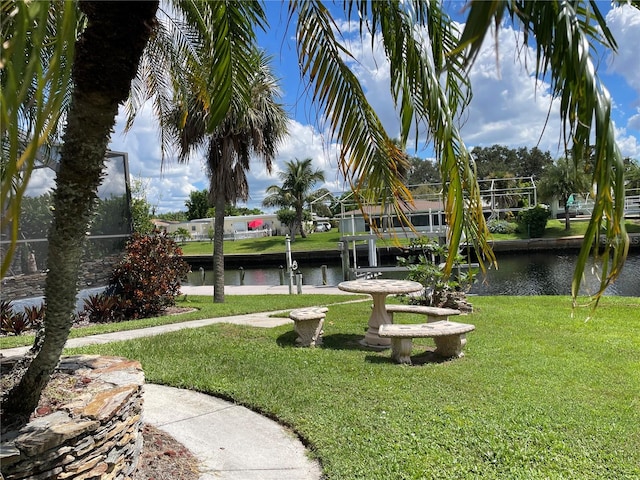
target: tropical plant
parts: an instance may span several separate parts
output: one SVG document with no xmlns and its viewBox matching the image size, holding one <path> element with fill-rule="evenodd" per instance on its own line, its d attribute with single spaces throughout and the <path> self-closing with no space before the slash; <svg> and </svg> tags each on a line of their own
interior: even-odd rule
<svg viewBox="0 0 640 480">
<path fill-rule="evenodd" d="M 244 63 L 249 64 L 248 90 L 242 82 L 234 86 L 234 99 L 224 120 L 214 128 L 206 122 L 208 106 L 212 100 L 193 99 L 177 104 L 166 128 L 179 145 L 180 161 L 186 161 L 191 152 L 205 145 L 207 149 L 206 160 L 210 182 L 209 197 L 214 206 L 213 270 L 214 276 L 214 303 L 224 303 L 224 218 L 227 203 L 235 204 L 239 200 L 246 201 L 250 193 L 246 173 L 250 167 L 251 156 L 256 156 L 262 159 L 269 173 L 275 156 L 277 145 L 286 133 L 287 115 L 279 101 L 280 92 L 277 81 L 271 70 L 270 59 L 264 52 L 256 48 L 250 51 Z M 193 81 L 198 81 L 213 66 L 209 64 L 207 57 L 202 57 L 202 70 L 193 72 Z"/>
<path fill-rule="evenodd" d="M 306 238 L 303 220 L 305 205 L 318 198 L 329 193 L 325 188 L 311 191 L 316 182 L 325 180 L 323 171 L 319 169 L 313 170 L 311 157 L 303 160 L 296 159 L 285 163 L 285 169 L 277 173 L 282 182 L 282 186 L 278 185 L 271 185 L 266 190 L 267 195 L 262 202 L 265 207 L 291 207 L 296 213 L 295 222 L 291 231 L 291 241 L 295 241 L 295 235 L 298 230 L 302 237 Z"/>
<path fill-rule="evenodd" d="M 73 63 L 72 75 L 74 87 L 67 115 L 53 201 L 54 215 L 48 238 L 48 270 L 45 289 L 46 314 L 44 336 L 36 339 L 34 356 L 20 380 L 3 398 L 3 415 L 9 414 L 14 421 L 24 421 L 35 408 L 41 393 L 58 361 L 70 330 L 78 286 L 78 278 L 84 243 L 104 165 L 104 158 L 119 106 L 128 96 L 131 80 L 136 75 L 139 59 L 152 31 L 158 2 L 117 3 L 79 2 L 78 6 L 86 19 L 86 26 L 78 40 Z M 11 78 L 11 83 L 5 83 L 4 74 L 2 89 L 10 97 L 31 85 L 32 75 Z M 52 88 L 37 83 L 29 98 L 44 97 L 60 89 L 63 97 L 67 91 L 67 86 Z M 56 30 L 57 38 L 66 45 L 75 39 L 75 25 L 68 31 L 61 28 Z M 3 42 L 13 33 L 22 31 L 29 23 L 12 25 L 5 31 L 3 22 Z M 37 148 L 39 136 L 47 129 L 41 125 L 33 135 L 25 151 Z M 3 2 L 3 8 L 21 8 L 22 2 Z M 49 3 L 35 4 L 46 12 L 42 18 L 47 19 Z M 17 146 L 8 164 L 17 165 Z M 13 63 L 23 56 L 15 52 L 7 62 Z M 75 10 L 76 5 L 69 2 L 55 3 L 61 5 Z M 20 123 L 11 123 L 10 134 L 19 129 Z M 37 65 L 44 57 L 37 55 L 32 59 Z M 61 68 L 54 62 L 47 64 L 47 68 Z M 50 112 L 45 121 L 57 118 Z M 15 50 L 22 51 L 22 45 Z"/>
<path fill-rule="evenodd" d="M 591 189 L 591 177 L 585 172 L 584 162 L 581 162 L 577 165 L 572 161 L 565 157 L 559 159 L 553 164 L 547 168 L 538 183 L 538 193 L 542 200 L 549 200 L 557 197 L 564 206 L 565 230 L 570 230 L 570 211 L 568 202 L 571 195 L 575 193 L 589 192 Z"/>
<path fill-rule="evenodd" d="M 21 202 L 38 157 L 47 150 L 47 143 L 55 139 L 59 133 L 58 123 L 64 112 L 63 107 L 68 100 L 71 72 L 71 59 L 74 55 L 77 16 L 76 5 L 72 2 L 32 2 L 3 0 L 0 9 L 0 27 L 2 34 L 0 50 L 0 187 L 1 223 L 3 232 L 11 241 L 6 252 L 3 251 L 0 277 L 4 277 L 10 266 L 18 238 Z"/>
<path fill-rule="evenodd" d="M 105 293 L 101 293 L 96 295 L 91 295 L 83 300 L 83 310 L 79 314 L 79 318 L 85 318 L 92 323 L 109 323 L 121 321 L 125 319 L 123 312 L 120 306 L 119 298 Z"/>
<path fill-rule="evenodd" d="M 114 269 L 107 291 L 109 295 L 119 298 L 117 308 L 121 313 L 122 318 L 127 319 L 143 318 L 155 315 L 163 311 L 167 306 L 175 305 L 175 297 L 179 294 L 181 281 L 189 271 L 189 266 L 182 258 L 182 252 L 175 242 L 164 234 L 150 235 L 143 236 L 135 233 L 126 245 L 126 256 Z"/>
<path fill-rule="evenodd" d="M 2 300 L 0 303 L 0 333 L 7 335 L 19 335 L 28 330 L 36 330 L 41 327 L 44 319 L 45 309 L 44 304 L 29 306 L 25 306 L 23 311 L 15 311 L 11 302 Z"/>
<path fill-rule="evenodd" d="M 49 30 L 43 26 L 50 12 L 37 19 L 28 10 L 41 11 L 53 5 L 74 10 L 77 5 L 87 18 L 78 39 L 73 68 L 74 89 L 67 118 L 54 204 L 54 223 L 49 236 L 46 333 L 42 347 L 19 384 L 4 399 L 3 410 L 23 417 L 30 413 L 58 360 L 69 331 L 74 302 L 80 254 L 101 170 L 107 142 L 120 103 L 127 94 L 144 46 L 148 53 L 140 71 L 144 73 L 153 66 L 166 72 L 188 72 L 201 42 L 211 55 L 211 69 L 198 85 L 197 94 L 214 88 L 214 94 L 199 97 L 213 99 L 208 116 L 209 125 L 217 126 L 229 111 L 234 84 L 250 77 L 243 53 L 255 45 L 255 29 L 265 26 L 264 13 L 259 2 L 175 2 L 183 21 L 167 22 L 150 38 L 159 2 L 28 2 L 3 1 L 2 54 L 2 137 L 15 139 L 2 179 L 2 204 L 13 180 L 20 179 L 20 122 L 14 120 L 23 106 L 43 105 L 64 98 L 68 89 L 31 81 L 68 55 L 76 38 L 75 28 L 58 28 L 51 43 L 60 54 L 38 58 L 42 51 L 24 48 L 17 39 L 32 39 L 30 45 L 42 45 L 37 35 Z M 360 25 L 359 32 L 379 39 L 389 62 L 392 96 L 399 108 L 401 145 L 423 128 L 430 134 L 442 176 L 450 250 L 443 273 L 450 274 L 463 233 L 477 249 L 481 266 L 496 261 L 489 245 L 476 174 L 457 125 L 458 116 L 470 100 L 468 72 L 490 29 L 508 19 L 522 32 L 522 50 L 531 45 L 536 52 L 534 75 L 551 83 L 552 96 L 559 99 L 566 148 L 579 160 L 595 138 L 593 180 L 596 185 L 595 206 L 576 266 L 571 290 L 576 299 L 590 251 L 603 260 L 602 279 L 596 301 L 621 270 L 630 243 L 623 224 L 624 168 L 611 119 L 611 99 L 598 76 L 592 58 L 593 52 L 618 48 L 595 1 L 567 1 L 471 2 L 466 10 L 467 20 L 461 35 L 444 2 L 359 1 L 343 3 L 348 17 Z M 298 0 L 287 4 L 295 23 L 299 63 L 303 77 L 309 82 L 309 92 L 327 122 L 328 130 L 340 146 L 340 167 L 360 204 L 381 204 L 382 213 L 394 206 L 398 218 L 406 220 L 401 206 L 413 201 L 400 173 L 406 171 L 406 157 L 388 136 L 348 64 L 349 52 L 341 43 L 341 31 L 331 12 L 323 2 Z M 24 152 L 34 152 L 59 108 L 42 109 L 43 122 L 35 123 Z M 154 106 L 160 112 L 171 97 L 182 94 L 163 87 L 174 83 L 158 81 Z M 162 41 L 178 37 L 173 49 Z M 136 86 L 153 79 L 143 74 Z M 18 5 L 16 16 L 4 16 Z M 140 88 L 133 88 L 132 97 L 140 96 Z M 604 237 L 597 234 L 606 226 Z"/>
<path fill-rule="evenodd" d="M 476 270 L 467 267 L 465 274 L 460 270 L 465 258 L 458 254 L 456 256 L 455 265 L 460 267 L 456 280 L 446 276 L 439 262 L 448 256 L 448 250 L 446 245 L 441 245 L 435 240 L 427 238 L 418 238 L 411 241 L 408 247 L 409 255 L 405 257 L 397 257 L 398 266 L 406 267 L 408 271 L 407 278 L 422 284 L 424 288 L 420 295 L 409 297 L 408 302 L 414 304 L 441 307 L 454 308 L 463 311 L 472 311 L 472 306 L 466 301 L 466 293 L 470 288 L 475 280 Z"/>
</svg>

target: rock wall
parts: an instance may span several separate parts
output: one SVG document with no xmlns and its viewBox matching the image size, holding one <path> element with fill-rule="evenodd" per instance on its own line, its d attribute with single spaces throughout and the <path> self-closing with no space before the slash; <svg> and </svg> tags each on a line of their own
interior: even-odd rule
<svg viewBox="0 0 640 480">
<path fill-rule="evenodd" d="M 142 393 L 144 378 L 140 363 L 122 358 L 86 355 L 62 357 L 60 364 L 49 385 L 54 391 L 53 398 L 65 397 L 65 403 L 54 409 L 42 401 L 31 421 L 18 430 L 2 432 L 0 454 L 2 476 L 6 480 L 68 479 L 79 480 L 130 480 L 136 468 L 142 447 Z"/>
<path fill-rule="evenodd" d="M 24 298 L 43 296 L 46 278 L 46 273 L 41 272 L 30 274 L 21 274 L 2 278 L 0 299 L 9 301 Z M 96 261 L 87 262 L 83 263 L 80 278 L 80 288 L 106 286 L 109 282 L 114 267 L 123 257 L 119 254 L 108 256 Z"/>
</svg>

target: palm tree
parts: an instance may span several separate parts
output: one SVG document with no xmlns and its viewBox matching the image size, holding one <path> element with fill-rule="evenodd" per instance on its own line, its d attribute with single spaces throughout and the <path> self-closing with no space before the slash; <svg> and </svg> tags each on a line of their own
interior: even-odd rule
<svg viewBox="0 0 640 480">
<path fill-rule="evenodd" d="M 303 226 L 303 215 L 305 205 L 328 192 L 326 189 L 311 191 L 316 182 L 325 180 L 323 171 L 318 169 L 312 170 L 312 159 L 308 158 L 303 160 L 297 160 L 285 162 L 285 169 L 277 173 L 282 182 L 282 186 L 276 185 L 272 185 L 266 189 L 267 195 L 263 201 L 264 207 L 291 207 L 296 213 L 295 221 L 291 233 L 291 241 L 295 241 L 296 229 L 304 239 L 306 236 Z"/>
<path fill-rule="evenodd" d="M 590 178 L 585 172 L 582 164 L 576 168 L 575 164 L 569 159 L 565 158 L 561 158 L 554 164 L 546 168 L 544 173 L 538 184 L 539 195 L 543 198 L 547 198 L 558 197 L 561 202 L 565 205 L 565 230 L 570 230 L 570 214 L 568 200 L 572 193 L 579 192 L 577 193 L 587 192 L 591 190 Z"/>
<path fill-rule="evenodd" d="M 247 92 L 237 91 L 224 121 L 211 131 L 206 123 L 207 111 L 203 102 L 192 101 L 179 105 L 170 117 L 171 124 L 166 127 L 178 140 L 181 160 L 186 162 L 190 153 L 204 144 L 208 144 L 206 157 L 210 182 L 210 201 L 215 207 L 213 248 L 214 302 L 224 303 L 224 220 L 226 204 L 248 200 L 249 190 L 246 174 L 250 167 L 251 156 L 261 157 L 270 173 L 277 146 L 287 132 L 287 116 L 281 104 L 277 102 L 280 93 L 277 80 L 271 72 L 270 59 L 263 51 L 254 49 L 247 60 L 251 74 L 246 80 L 249 86 Z"/>
<path fill-rule="evenodd" d="M 102 174 L 105 154 L 118 110 L 118 105 L 128 97 L 131 80 L 136 74 L 140 57 L 151 34 L 158 2 L 89 3 L 81 2 L 79 8 L 86 17 L 87 25 L 77 44 L 72 72 L 74 87 L 66 122 L 54 197 L 54 219 L 49 233 L 48 254 L 48 271 L 45 288 L 46 310 L 44 336 L 37 352 L 20 381 L 3 400 L 3 412 L 22 422 L 36 407 L 42 390 L 58 362 L 71 327 L 70 316 L 74 309 L 78 289 L 77 284 L 85 237 Z"/>
<path fill-rule="evenodd" d="M 35 355 L 20 376 L 20 380 L 2 399 L 3 413 L 18 421 L 26 419 L 35 408 L 41 393 L 57 363 L 69 333 L 78 289 L 78 274 L 87 229 L 103 170 L 104 158 L 119 106 L 129 95 L 132 80 L 138 71 L 140 58 L 158 24 L 156 18 L 159 2 L 80 2 L 75 6 L 83 15 L 82 31 L 77 40 L 72 70 L 73 87 L 68 109 L 54 197 L 54 216 L 48 239 L 48 271 L 45 289 L 46 315 L 42 334 L 37 335 L 31 354 Z M 176 1 L 184 17 L 192 27 L 172 44 L 165 45 L 164 51 L 174 72 L 181 72 L 194 62 L 191 53 L 195 44 L 212 52 L 212 57 L 229 57 L 230 49 L 241 51 L 254 42 L 254 24 L 263 22 L 263 13 L 258 4 L 239 5 L 232 16 L 219 15 L 221 11 L 228 12 L 227 5 L 217 2 Z M 213 126 L 223 118 L 231 102 L 231 63 L 223 61 L 208 77 L 217 87 L 215 108 L 210 109 L 208 118 Z M 31 95 L 23 98 L 19 108 L 29 107 L 35 98 L 51 96 L 53 105 L 62 105 L 60 97 L 65 97 L 71 89 L 59 80 L 54 89 L 42 81 L 34 86 Z M 14 177 L 23 175 L 23 157 L 18 155 L 20 148 L 14 147 L 3 162 L 2 188 L 4 193 L 14 181 Z M 51 128 L 49 124 L 59 117 L 59 112 L 50 112 L 48 117 L 42 112 L 24 147 L 25 154 L 40 146 L 40 140 Z M 7 84 L 7 98 L 32 83 L 31 67 L 17 79 L 2 75 L 3 94 Z M 73 43 L 76 33 L 75 22 L 70 29 L 62 19 L 56 26 L 56 38 L 63 47 Z M 22 31 L 24 24 L 7 22 L 3 21 L 3 44 L 11 43 L 14 33 Z M 2 130 L 2 139 L 18 137 L 24 123 L 17 122 Z M 3 13 L 19 11 L 22 1 L 2 2 Z M 57 57 L 42 53 L 40 60 L 55 71 Z M 7 59 L 8 65 L 22 58 L 15 54 Z M 234 28 L 225 28 L 226 22 L 233 22 Z M 211 28 L 214 18 L 219 29 Z M 32 24 L 37 25 L 41 20 L 35 18 Z M 229 30 L 237 34 L 229 38 Z M 50 6 L 45 2 L 41 8 Z"/>
</svg>

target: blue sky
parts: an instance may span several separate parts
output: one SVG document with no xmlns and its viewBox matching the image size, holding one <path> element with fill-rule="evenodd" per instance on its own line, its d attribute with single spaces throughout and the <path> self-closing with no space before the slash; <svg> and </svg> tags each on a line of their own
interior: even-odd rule
<svg viewBox="0 0 640 480">
<path fill-rule="evenodd" d="M 493 41 L 486 41 L 471 72 L 474 97 L 462 128 L 463 137 L 469 148 L 499 144 L 514 148 L 539 146 L 542 150 L 549 150 L 554 158 L 560 156 L 558 110 L 557 102 L 551 105 L 546 83 L 536 83 L 523 64 L 515 59 L 517 33 L 506 24 L 498 31 L 499 47 L 497 57 Z M 324 170 L 327 183 L 323 186 L 336 193 L 346 189 L 336 165 L 336 147 L 322 129 L 322 122 L 317 119 L 300 82 L 292 27 L 285 33 L 286 5 L 279 1 L 267 1 L 266 6 L 269 16 L 270 30 L 260 36 L 260 45 L 272 54 L 274 71 L 281 80 L 283 102 L 291 116 L 290 135 L 280 147 L 273 176 L 268 176 L 260 162 L 253 162 L 249 176 L 251 197 L 247 206 L 260 207 L 265 188 L 279 182 L 276 173 L 285 161 L 312 157 L 315 167 Z M 119 117 L 110 146 L 112 150 L 128 152 L 131 176 L 144 182 L 148 201 L 160 212 L 183 210 L 190 191 L 207 188 L 208 182 L 201 158 L 193 157 L 186 166 L 171 160 L 162 167 L 157 129 L 149 110 L 144 110 L 137 119 L 133 129 L 125 137 L 122 133 L 123 115 Z M 640 63 L 637 58 L 637 43 L 640 38 L 640 12 L 628 6 L 611 9 L 609 2 L 598 2 L 619 45 L 617 56 L 600 58 L 596 66 L 614 101 L 613 117 L 618 141 L 624 155 L 640 160 Z M 371 41 L 351 45 L 358 61 L 354 68 L 380 118 L 391 136 L 397 136 L 398 123 L 389 92 L 388 69 L 379 49 L 370 50 Z M 460 11 L 463 3 L 450 1 L 448 6 L 453 15 Z M 416 154 L 424 158 L 430 158 L 428 145 Z M 48 183 L 41 179 L 35 179 L 34 187 Z M 550 107 L 552 112 L 545 130 L 544 125 Z M 344 24 L 346 40 L 353 38 Z"/>
</svg>

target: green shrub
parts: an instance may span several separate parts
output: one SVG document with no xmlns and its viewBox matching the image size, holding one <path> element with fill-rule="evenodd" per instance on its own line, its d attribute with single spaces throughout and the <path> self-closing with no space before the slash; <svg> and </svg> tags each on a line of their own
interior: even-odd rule
<svg viewBox="0 0 640 480">
<path fill-rule="evenodd" d="M 119 297 L 118 307 L 125 319 L 143 318 L 156 315 L 162 312 L 166 307 L 175 305 L 175 297 L 179 294 L 181 281 L 189 271 L 189 266 L 182 258 L 182 252 L 178 245 L 170 238 L 164 234 L 158 234 L 143 236 L 135 233 L 126 246 L 126 255 L 122 262 L 114 268 L 107 294 Z"/>
<path fill-rule="evenodd" d="M 543 236 L 549 218 L 551 214 L 549 208 L 545 205 L 539 204 L 534 207 L 520 211 L 518 217 L 518 226 L 520 231 L 524 233 L 526 232 L 530 238 L 538 238 Z"/>
<path fill-rule="evenodd" d="M 516 232 L 517 228 L 517 224 L 506 220 L 491 220 L 487 222 L 487 226 L 491 234 L 511 234 Z"/>
<path fill-rule="evenodd" d="M 425 287 L 421 295 L 410 297 L 409 303 L 421 305 L 455 308 L 465 311 L 471 311 L 472 307 L 466 300 L 466 293 L 474 282 L 476 272 L 470 268 L 466 273 L 460 272 L 460 276 L 456 279 L 445 279 L 443 271 L 438 262 L 447 257 L 448 249 L 446 245 L 439 245 L 437 241 L 426 238 L 419 238 L 411 241 L 409 250 L 412 254 L 406 258 L 397 257 L 398 265 L 408 267 L 407 279 L 419 282 Z M 456 266 L 464 264 L 464 258 L 458 254 L 454 262 Z"/>
</svg>

